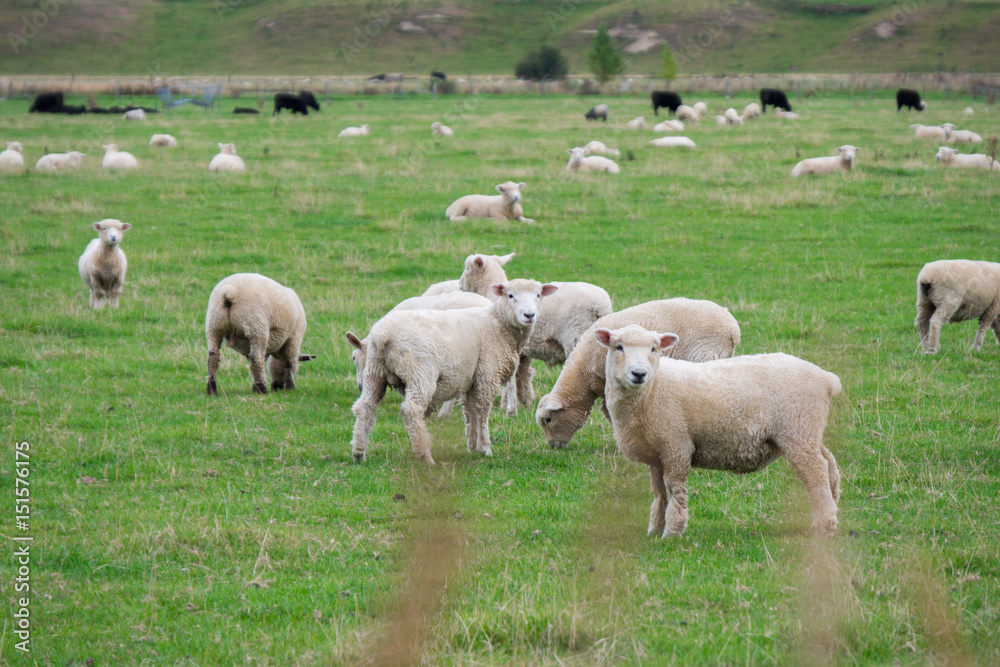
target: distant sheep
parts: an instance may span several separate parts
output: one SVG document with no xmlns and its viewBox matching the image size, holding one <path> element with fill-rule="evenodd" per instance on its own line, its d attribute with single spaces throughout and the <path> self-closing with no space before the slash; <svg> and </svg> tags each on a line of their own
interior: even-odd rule
<svg viewBox="0 0 1000 667">
<path fill-rule="evenodd" d="M 744 108 L 742 115 L 743 120 L 755 120 L 760 118 L 761 114 L 761 107 L 756 102 L 752 102 Z"/>
<path fill-rule="evenodd" d="M 946 139 L 947 143 L 979 143 L 983 141 L 982 136 L 970 130 L 959 130 L 954 128 L 954 125 L 947 123 L 943 125 L 947 130 L 947 135 Z"/>
<path fill-rule="evenodd" d="M 369 124 L 364 124 L 359 127 L 353 126 L 341 130 L 338 136 L 342 138 L 347 137 L 366 136 L 370 134 L 370 128 Z"/>
<path fill-rule="evenodd" d="M 913 131 L 916 138 L 929 139 L 943 141 L 947 140 L 948 132 L 948 128 L 941 126 L 928 126 L 920 124 L 912 124 L 909 128 Z"/>
<path fill-rule="evenodd" d="M 453 221 L 461 221 L 473 218 L 509 219 L 528 223 L 532 223 L 536 220 L 524 217 L 521 203 L 521 192 L 526 186 L 525 182 L 516 183 L 509 181 L 495 186 L 500 195 L 466 195 L 453 202 L 446 210 L 446 217 Z"/>
<path fill-rule="evenodd" d="M 798 114 L 794 112 L 784 110 L 780 108 L 775 108 L 774 113 L 777 118 L 787 120 L 797 120 L 800 118 Z"/>
<path fill-rule="evenodd" d="M 638 130 L 645 129 L 646 126 L 644 117 L 642 115 L 631 120 L 626 123 L 626 129 Z"/>
<path fill-rule="evenodd" d="M 995 171 L 1000 171 L 1000 162 L 985 154 L 960 154 L 953 148 L 941 146 L 936 155 L 936 159 L 944 165 L 949 167 L 968 168 L 980 168 Z"/>
<path fill-rule="evenodd" d="M 681 97 L 677 93 L 670 91 L 659 91 L 655 90 L 650 93 L 651 102 L 654 111 L 654 115 L 658 115 L 658 108 L 667 108 L 671 114 L 675 114 L 682 103 Z"/>
<path fill-rule="evenodd" d="M 6 149 L 0 153 L 0 168 L 14 168 L 24 166 L 23 151 L 23 147 L 21 143 L 17 141 L 8 141 L 6 144 Z"/>
<path fill-rule="evenodd" d="M 233 171 L 241 171 L 245 170 L 245 163 L 236 153 L 236 149 L 234 143 L 217 143 L 220 152 L 212 158 L 208 167 L 209 170 L 214 172 Z"/>
<path fill-rule="evenodd" d="M 727 125 L 736 126 L 743 126 L 744 120 L 736 110 L 730 107 L 726 109 L 723 115 Z"/>
<path fill-rule="evenodd" d="M 100 309 L 107 305 L 117 308 L 125 277 L 127 266 L 125 254 L 119 246 L 125 231 L 130 229 L 132 225 L 113 219 L 107 219 L 93 223 L 94 229 L 98 231 L 99 237 L 90 241 L 78 262 L 79 273 L 82 279 L 90 288 L 90 306 L 95 309 Z"/>
<path fill-rule="evenodd" d="M 767 106 L 772 105 L 776 111 L 779 107 L 785 111 L 792 111 L 792 107 L 789 103 L 785 93 L 781 90 L 768 88 L 762 88 L 759 93 L 762 113 L 766 113 Z"/>
<path fill-rule="evenodd" d="M 978 351 L 982 348 L 987 330 L 992 327 L 996 339 L 1000 344 L 1000 263 L 960 259 L 956 260 L 939 260 L 925 264 L 917 276 L 917 317 L 914 323 L 920 336 L 922 349 L 925 354 L 936 354 L 940 349 L 939 337 L 942 326 L 947 323 L 978 319 L 980 324 L 971 349 Z"/>
<path fill-rule="evenodd" d="M 903 107 L 918 111 L 922 111 L 926 109 L 926 103 L 922 101 L 918 91 L 910 89 L 898 89 L 896 94 L 897 110 L 898 113 Z"/>
<path fill-rule="evenodd" d="M 106 153 L 102 159 L 102 167 L 106 169 L 136 169 L 139 165 L 138 160 L 130 153 L 119 150 L 116 144 L 102 145 Z"/>
<path fill-rule="evenodd" d="M 686 105 L 682 105 L 677 108 L 676 112 L 678 120 L 694 122 L 700 121 L 701 117 L 697 111 L 692 107 Z"/>
<path fill-rule="evenodd" d="M 136 121 L 146 121 L 146 114 L 144 110 L 140 108 L 135 109 L 131 109 L 127 111 L 123 114 L 123 120 Z"/>
<path fill-rule="evenodd" d="M 613 157 L 618 157 L 621 153 L 616 147 L 609 147 L 597 140 L 592 140 L 583 147 L 585 149 L 591 154 L 596 154 L 609 155 Z"/>
<path fill-rule="evenodd" d="M 436 121 L 431 124 L 432 134 L 436 135 L 445 136 L 453 136 L 453 131 L 450 127 L 446 126 L 439 122 Z"/>
<path fill-rule="evenodd" d="M 685 137 L 665 136 L 650 141 L 649 144 L 655 147 L 680 147 L 695 148 L 695 143 L 689 138 Z"/>
<path fill-rule="evenodd" d="M 78 168 L 82 163 L 82 158 L 86 155 L 76 151 L 72 151 L 67 153 L 52 153 L 44 155 L 36 162 L 35 169 L 39 171 L 53 171 Z"/>
<path fill-rule="evenodd" d="M 703 119 L 707 114 L 707 105 L 703 102 L 700 101 L 695 103 L 692 107 L 698 116 L 699 119 Z"/>
<path fill-rule="evenodd" d="M 607 104 L 599 104 L 596 105 L 586 112 L 585 117 L 588 120 L 595 120 L 600 119 L 606 122 L 608 118 L 609 108 Z"/>
<path fill-rule="evenodd" d="M 801 161 L 792 169 L 791 176 L 796 177 L 807 174 L 824 174 L 839 171 L 852 171 L 856 154 L 860 149 L 850 145 L 844 145 L 836 149 L 838 156 L 810 158 Z"/>
<path fill-rule="evenodd" d="M 683 131 L 685 127 L 684 122 L 680 120 L 666 120 L 655 125 L 653 129 L 657 132 L 678 131 Z"/>
<path fill-rule="evenodd" d="M 964 108 L 962 113 L 968 115 L 973 115 L 975 114 L 975 110 L 971 107 L 968 107 Z"/>
<path fill-rule="evenodd" d="M 276 93 L 274 97 L 274 110 L 272 115 L 278 115 L 282 109 L 289 109 L 294 116 L 297 113 L 304 115 L 308 115 L 308 109 L 313 108 L 316 112 L 320 111 L 320 107 L 313 93 L 309 91 L 303 90 L 297 95 L 289 93 Z"/>
<path fill-rule="evenodd" d="M 603 172 L 615 174 L 620 173 L 620 167 L 612 160 L 603 156 L 593 155 L 588 155 L 588 151 L 585 148 L 576 147 L 566 150 L 570 157 L 566 167 L 567 171 Z"/>
<path fill-rule="evenodd" d="M 177 140 L 172 136 L 168 134 L 153 134 L 148 145 L 151 147 L 177 147 Z"/>
</svg>

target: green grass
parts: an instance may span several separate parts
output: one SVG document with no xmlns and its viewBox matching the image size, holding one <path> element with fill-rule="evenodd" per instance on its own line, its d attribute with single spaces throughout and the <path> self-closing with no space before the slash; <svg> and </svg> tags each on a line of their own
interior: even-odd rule
<svg viewBox="0 0 1000 667">
<path fill-rule="evenodd" d="M 939 355 L 924 357 L 914 327 L 915 276 L 924 262 L 941 258 L 998 259 L 997 201 L 1000 181 L 986 171 L 944 170 L 932 159 L 938 145 L 912 139 L 908 124 L 954 121 L 987 137 L 1000 134 L 998 114 L 960 115 L 969 100 L 931 98 L 927 113 L 897 114 L 890 99 L 792 99 L 803 120 L 781 123 L 771 114 L 740 129 L 688 126 L 696 151 L 652 150 L 652 133 L 624 131 L 624 121 L 649 111 L 644 97 L 615 98 L 607 125 L 582 120 L 589 102 L 569 97 L 408 98 L 335 98 L 307 118 L 233 117 L 229 99 L 220 115 L 185 106 L 139 125 L 114 118 L 29 116 L 24 100 L 0 104 L 2 139 L 22 141 L 31 166 L 44 150 L 87 152 L 85 167 L 66 174 L 2 173 L 4 212 L 0 233 L 0 420 L 6 445 L 0 468 L 0 497 L 7 499 L 4 535 L 13 536 L 14 442 L 30 442 L 32 654 L 17 653 L 8 614 L 1 638 L 4 662 L 32 664 L 390 664 L 413 652 L 416 664 L 920 664 L 1000 662 L 1000 474 L 996 342 L 972 353 L 973 322 L 946 326 Z M 511 419 L 493 412 L 493 458 L 467 453 L 459 417 L 431 422 L 436 467 L 414 462 L 393 393 L 382 406 L 365 465 L 352 463 L 349 444 L 356 387 L 345 330 L 363 332 L 392 305 L 437 281 L 457 277 L 467 254 L 514 252 L 509 276 L 591 281 L 607 289 L 618 308 L 673 295 L 707 298 L 729 307 L 742 325 L 741 354 L 784 350 L 839 374 L 844 386 L 825 436 L 842 472 L 841 536 L 830 542 L 810 539 L 808 499 L 785 462 L 748 477 L 696 470 L 690 479 L 691 521 L 685 536 L 665 541 L 644 536 L 651 494 L 646 469 L 618 455 L 608 422 L 595 415 L 566 451 L 550 451 L 528 410 Z M 205 396 L 204 310 L 213 284 L 237 271 L 258 271 L 298 290 L 310 319 L 304 350 L 319 356 L 301 367 L 295 392 L 254 396 L 244 359 L 225 349 L 217 397 Z M 122 243 L 130 267 L 120 310 L 91 311 L 75 262 L 105 216 L 133 223 Z M 526 181 L 524 212 L 538 223 L 446 222 L 442 212 L 453 199 L 509 180 Z M 565 173 L 565 149 L 596 137 L 623 150 L 618 177 Z M 862 148 L 855 173 L 793 180 L 787 175 L 799 158 L 827 154 L 846 142 Z M 207 173 L 216 143 L 233 141 L 249 167 L 244 174 Z M 142 162 L 135 173 L 102 172 L 99 145 L 113 140 Z M 0 565 L 6 599 L 13 602 L 13 542 Z M 176 150 L 148 149 L 149 135 L 166 131 L 179 138 Z M 537 366 L 535 391 L 547 392 L 559 370 Z M 370 137 L 339 141 L 337 131 L 367 121 Z M 428 126 L 438 119 L 456 129 L 452 140 L 432 140 Z M 713 113 L 751 100 L 706 98 Z"/>
</svg>

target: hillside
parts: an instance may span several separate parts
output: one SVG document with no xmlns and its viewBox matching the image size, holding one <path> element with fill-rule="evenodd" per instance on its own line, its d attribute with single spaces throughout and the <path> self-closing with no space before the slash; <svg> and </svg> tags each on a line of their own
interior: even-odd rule
<svg viewBox="0 0 1000 667">
<path fill-rule="evenodd" d="M 420 73 L 434 69 L 465 74 L 510 74 L 517 59 L 542 41 L 563 48 L 574 72 L 586 72 L 585 54 L 594 30 L 603 23 L 610 27 L 629 56 L 631 73 L 652 73 L 658 69 L 660 40 L 670 41 L 683 74 L 743 72 L 996 71 L 1000 66 L 1000 52 L 994 45 L 1000 26 L 1000 4 L 992 0 L 913 0 L 895 4 L 887 0 L 766 0 L 729 2 L 724 0 L 623 0 L 619 1 L 565 0 L 474 2 L 470 0 L 388 0 L 382 3 L 341 0 L 179 0 L 9 0 L 0 5 L 0 22 L 5 42 L 0 50 L 0 74 L 181 75 L 204 74 L 360 74 L 393 71 Z"/>
</svg>

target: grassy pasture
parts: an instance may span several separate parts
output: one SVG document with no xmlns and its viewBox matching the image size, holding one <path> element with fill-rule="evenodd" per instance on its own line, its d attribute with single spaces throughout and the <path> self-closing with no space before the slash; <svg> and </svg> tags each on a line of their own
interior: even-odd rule
<svg viewBox="0 0 1000 667">
<path fill-rule="evenodd" d="M 10 514 L 15 472 L 13 442 L 30 442 L 32 654 L 17 653 L 10 614 L 3 618 L 2 657 L 15 664 L 371 664 L 997 664 L 1000 660 L 1000 404 L 995 397 L 1000 352 L 991 335 L 980 353 L 969 351 L 976 324 L 948 325 L 937 357 L 922 356 L 914 326 L 915 276 L 925 261 L 942 258 L 999 259 L 997 175 L 941 168 L 933 159 L 938 144 L 912 139 L 908 124 L 950 121 L 988 137 L 1000 133 L 1000 114 L 961 115 L 968 100 L 932 100 L 925 114 L 897 114 L 889 98 L 796 100 L 797 124 L 767 116 L 742 128 L 688 126 L 695 151 L 649 148 L 653 133 L 624 131 L 625 121 L 650 111 L 644 98 L 613 98 L 609 124 L 587 123 L 581 116 L 592 101 L 570 98 L 412 98 L 334 99 L 308 118 L 232 116 L 183 107 L 138 125 L 110 117 L 28 116 L 25 101 L 0 104 L 1 139 L 22 141 L 30 166 L 47 150 L 86 152 L 85 167 L 66 174 L 0 174 L 4 211 L 0 235 L 0 411 L 5 443 L 0 484 Z M 548 449 L 530 413 L 492 416 L 493 458 L 467 453 L 459 416 L 432 424 L 434 468 L 413 461 L 394 393 L 384 401 L 365 465 L 352 464 L 349 444 L 356 391 L 345 330 L 362 333 L 395 302 L 460 273 L 466 254 L 512 252 L 509 276 L 591 281 L 607 288 L 618 308 L 672 295 L 711 299 L 730 308 L 744 331 L 739 354 L 788 351 L 837 373 L 844 384 L 825 437 L 842 472 L 841 537 L 825 543 L 809 538 L 806 494 L 783 460 L 749 477 L 695 470 L 690 480 L 691 522 L 684 537 L 665 541 L 644 536 L 651 495 L 646 470 L 618 455 L 608 422 L 595 415 L 565 452 Z M 295 392 L 254 396 L 243 358 L 224 350 L 217 398 L 205 396 L 204 310 L 211 287 L 226 274 L 258 271 L 297 289 L 310 320 L 304 349 L 319 356 L 301 368 Z M 105 216 L 133 223 L 122 244 L 130 265 L 120 310 L 91 312 L 75 262 Z M 526 181 L 524 212 L 538 223 L 446 222 L 442 212 L 453 199 L 509 180 Z M 620 176 L 565 173 L 565 149 L 596 138 L 623 150 Z M 846 142 L 862 148 L 853 174 L 794 180 L 787 175 L 799 158 L 824 155 Z M 244 174 L 209 174 L 206 168 L 219 143 L 231 140 L 249 167 Z M 104 173 L 99 145 L 113 140 L 142 162 L 134 173 Z M 13 605 L 13 543 L 0 564 L 5 596 Z M 170 132 L 181 144 L 174 151 L 146 147 L 153 132 Z M 536 367 L 536 394 L 547 392 L 559 370 Z M 367 121 L 370 137 L 340 141 L 338 130 Z M 454 139 L 431 138 L 434 119 L 454 127 Z M 706 98 L 713 113 L 751 101 Z"/>
</svg>

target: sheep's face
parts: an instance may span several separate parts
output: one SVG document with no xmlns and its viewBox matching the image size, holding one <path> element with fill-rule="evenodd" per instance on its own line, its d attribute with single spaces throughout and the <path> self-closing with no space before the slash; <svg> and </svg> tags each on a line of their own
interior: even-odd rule
<svg viewBox="0 0 1000 667">
<path fill-rule="evenodd" d="M 507 202 L 512 203 L 516 203 L 520 201 L 521 197 L 521 191 L 526 185 L 524 182 L 516 183 L 510 181 L 497 185 L 496 189 Z"/>
<path fill-rule="evenodd" d="M 615 381 L 622 388 L 634 390 L 651 384 L 658 369 L 661 351 L 673 346 L 679 338 L 674 333 L 656 333 L 637 325 L 629 325 L 616 331 L 600 327 L 593 333 L 600 344 L 608 349 L 606 361 L 606 377 Z"/>
<path fill-rule="evenodd" d="M 230 155 L 237 155 L 235 147 L 234 143 L 228 143 L 224 144 L 219 142 L 218 145 L 220 153 Z"/>
<path fill-rule="evenodd" d="M 585 148 L 576 147 L 566 150 L 569 155 L 569 164 L 579 163 L 582 162 L 583 158 L 587 156 L 590 152 Z"/>
<path fill-rule="evenodd" d="M 72 166 L 77 167 L 81 165 L 82 159 L 85 155 L 85 154 L 75 151 L 68 153 L 69 162 Z"/>
<path fill-rule="evenodd" d="M 856 153 L 861 149 L 849 145 L 845 145 L 836 149 L 841 158 L 841 160 L 849 165 L 853 165 Z"/>
<path fill-rule="evenodd" d="M 574 414 L 581 411 L 564 408 L 562 401 L 557 395 L 551 393 L 542 397 L 539 402 L 535 417 L 537 423 L 542 430 L 548 445 L 554 448 L 565 448 L 569 443 L 577 430 L 587 418 L 586 412 L 578 415 L 578 419 L 574 420 Z"/>
<path fill-rule="evenodd" d="M 14 151 L 19 153 L 23 153 L 23 148 L 21 143 L 17 141 L 13 141 L 11 142 L 7 142 L 6 145 L 8 150 Z"/>
<path fill-rule="evenodd" d="M 503 256 L 475 254 L 467 256 L 463 272 L 459 280 L 460 290 L 468 292 L 479 292 L 479 287 L 507 281 L 506 273 L 502 267 L 511 260 L 516 253 L 512 253 Z M 492 292 L 488 291 L 483 296 L 491 296 Z"/>
<path fill-rule="evenodd" d="M 116 144 L 107 144 L 109 145 L 104 145 L 102 146 L 106 153 L 111 153 L 118 152 L 118 148 Z"/>
<path fill-rule="evenodd" d="M 946 163 L 951 161 L 956 153 L 956 150 L 948 147 L 940 147 L 936 155 L 936 160 Z"/>
<path fill-rule="evenodd" d="M 106 219 L 93 224 L 94 229 L 98 231 L 101 240 L 104 245 L 111 246 L 118 244 L 121 240 L 124 232 L 132 226 L 128 223 L 124 223 L 114 219 Z"/>
<path fill-rule="evenodd" d="M 541 307 L 541 299 L 557 291 L 558 287 L 552 284 L 542 284 L 533 280 L 518 279 L 491 285 L 491 291 L 498 299 L 498 303 L 506 314 L 508 322 L 523 329 L 533 326 L 537 320 Z"/>
</svg>

